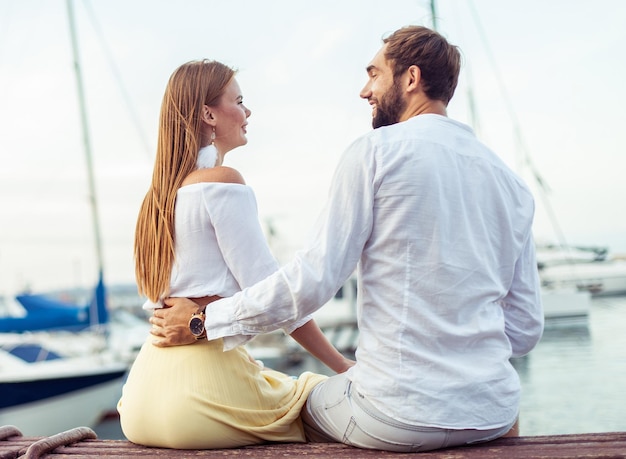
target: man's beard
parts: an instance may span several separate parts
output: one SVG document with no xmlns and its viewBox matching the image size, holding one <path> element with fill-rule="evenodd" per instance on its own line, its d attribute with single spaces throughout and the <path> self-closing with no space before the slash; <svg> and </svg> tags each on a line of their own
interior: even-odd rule
<svg viewBox="0 0 626 459">
<path fill-rule="evenodd" d="M 402 93 L 400 85 L 394 78 L 394 81 L 391 88 L 383 94 L 376 107 L 376 114 L 372 121 L 372 127 L 375 129 L 380 127 L 394 124 L 400 121 L 400 117 L 406 107 L 406 102 L 402 97 Z"/>
</svg>

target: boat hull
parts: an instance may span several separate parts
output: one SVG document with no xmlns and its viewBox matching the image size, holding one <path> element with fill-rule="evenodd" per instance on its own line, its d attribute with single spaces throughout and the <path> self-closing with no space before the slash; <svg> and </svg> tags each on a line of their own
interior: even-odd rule
<svg viewBox="0 0 626 459">
<path fill-rule="evenodd" d="M 580 291 L 572 289 L 557 289 L 555 290 L 546 290 L 542 291 L 542 301 L 545 319 L 564 319 L 587 318 L 591 308 L 591 296 L 589 291 Z"/>
<path fill-rule="evenodd" d="M 33 401 L 0 408 L 0 425 L 15 425 L 25 436 L 47 436 L 79 426 L 94 427 L 104 415 L 114 407 L 121 393 L 121 389 L 125 378 L 125 371 L 117 371 L 104 375 L 100 375 L 100 382 L 54 396 Z M 10 394 L 6 390 L 10 387 L 2 382 L 1 386 L 3 399 Z M 44 379 L 36 382 L 44 387 L 52 381 Z"/>
<path fill-rule="evenodd" d="M 588 290 L 592 295 L 597 296 L 622 295 L 626 293 L 626 262 L 622 261 L 607 261 L 603 262 L 577 263 L 548 266 L 543 267 L 540 271 L 540 276 L 543 284 L 549 286 L 557 286 L 575 288 L 582 290 Z"/>
</svg>

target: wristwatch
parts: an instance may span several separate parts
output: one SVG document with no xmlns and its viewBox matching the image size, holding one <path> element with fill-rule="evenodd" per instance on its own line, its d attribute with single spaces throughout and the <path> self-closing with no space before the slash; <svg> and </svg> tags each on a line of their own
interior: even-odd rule
<svg viewBox="0 0 626 459">
<path fill-rule="evenodd" d="M 195 313 L 193 313 L 189 321 L 189 327 L 190 331 L 194 337 L 198 340 L 202 339 L 206 337 L 206 332 L 204 323 L 205 321 L 205 314 L 203 308 L 199 308 Z"/>
</svg>

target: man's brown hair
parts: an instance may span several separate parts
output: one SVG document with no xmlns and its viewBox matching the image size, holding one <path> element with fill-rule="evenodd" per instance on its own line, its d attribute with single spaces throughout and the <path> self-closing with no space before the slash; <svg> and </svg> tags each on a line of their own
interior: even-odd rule
<svg viewBox="0 0 626 459">
<path fill-rule="evenodd" d="M 457 85 L 461 62 L 460 53 L 457 47 L 451 44 L 437 32 L 422 26 L 408 26 L 397 30 L 382 40 L 386 45 L 385 57 L 389 62 L 394 74 L 394 80 L 414 64 L 420 68 L 424 92 L 430 99 L 443 101 L 447 105 L 453 95 Z"/>
</svg>

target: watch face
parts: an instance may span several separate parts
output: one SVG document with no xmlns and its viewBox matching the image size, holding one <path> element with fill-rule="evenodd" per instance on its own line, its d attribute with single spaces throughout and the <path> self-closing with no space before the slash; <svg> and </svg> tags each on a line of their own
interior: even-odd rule
<svg viewBox="0 0 626 459">
<path fill-rule="evenodd" d="M 189 326 L 191 333 L 195 336 L 201 336 L 204 331 L 204 323 L 201 317 L 193 317 L 190 321 Z"/>
</svg>

